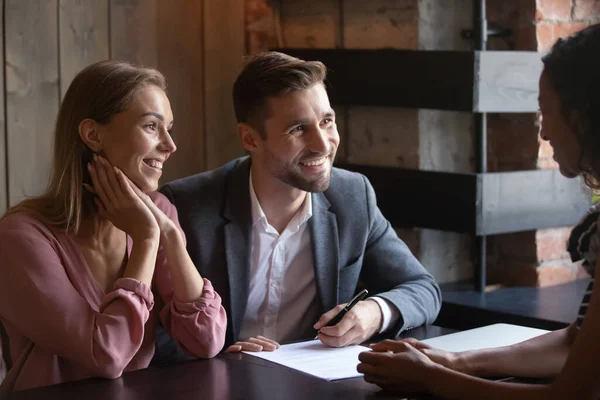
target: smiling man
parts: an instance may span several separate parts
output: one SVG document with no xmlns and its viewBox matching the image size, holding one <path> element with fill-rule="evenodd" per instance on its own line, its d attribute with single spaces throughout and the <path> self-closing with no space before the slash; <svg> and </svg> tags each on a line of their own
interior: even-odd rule
<svg viewBox="0 0 600 400">
<path fill-rule="evenodd" d="M 394 336 L 403 330 L 433 322 L 440 308 L 440 290 L 434 280 L 400 239 L 378 209 L 374 192 L 368 180 L 362 175 L 334 168 L 332 164 L 340 142 L 335 116 L 324 85 L 326 69 L 321 62 L 308 62 L 276 52 L 268 52 L 252 58 L 237 78 L 233 90 L 238 136 L 250 156 L 234 160 L 215 170 L 172 182 L 163 187 L 162 191 L 177 207 L 181 224 L 188 241 L 188 250 L 201 274 L 211 280 L 228 313 L 227 351 L 273 350 L 277 344 L 318 337 L 324 344 L 337 347 L 363 342 L 379 332 Z M 335 326 L 325 326 L 353 296 L 359 286 L 367 288 L 373 296 L 360 302 Z M 156 357 L 162 357 L 171 351 L 160 336 Z"/>
</svg>

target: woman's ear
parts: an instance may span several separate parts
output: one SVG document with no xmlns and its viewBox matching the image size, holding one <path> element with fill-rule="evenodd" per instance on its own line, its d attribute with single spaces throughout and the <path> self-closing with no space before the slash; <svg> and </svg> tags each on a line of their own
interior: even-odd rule
<svg viewBox="0 0 600 400">
<path fill-rule="evenodd" d="M 102 142 L 99 133 L 99 127 L 97 122 L 89 118 L 87 118 L 80 122 L 78 128 L 78 132 L 81 139 L 87 147 L 91 149 L 95 153 L 99 153 L 102 149 Z"/>
<path fill-rule="evenodd" d="M 237 126 L 237 131 L 241 141 L 245 149 L 252 153 L 259 147 L 259 140 L 260 136 L 249 124 L 245 123 L 239 123 Z"/>
</svg>

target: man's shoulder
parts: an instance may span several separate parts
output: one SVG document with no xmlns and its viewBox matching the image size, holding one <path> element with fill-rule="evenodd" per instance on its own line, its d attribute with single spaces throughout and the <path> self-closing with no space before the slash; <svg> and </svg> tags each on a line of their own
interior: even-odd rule
<svg viewBox="0 0 600 400">
<path fill-rule="evenodd" d="M 346 203 L 352 203 L 356 201 L 364 201 L 366 198 L 367 184 L 368 180 L 365 176 L 359 173 L 350 171 L 344 169 L 332 167 L 330 186 L 325 193 L 328 199 L 333 202 L 338 201 Z"/>
<path fill-rule="evenodd" d="M 231 172 L 235 169 L 242 163 L 247 160 L 247 157 L 241 157 L 228 162 L 218 168 L 175 180 L 167 183 L 161 188 L 161 192 L 168 192 L 172 195 L 202 193 L 214 193 L 223 190 L 225 184 Z"/>
</svg>

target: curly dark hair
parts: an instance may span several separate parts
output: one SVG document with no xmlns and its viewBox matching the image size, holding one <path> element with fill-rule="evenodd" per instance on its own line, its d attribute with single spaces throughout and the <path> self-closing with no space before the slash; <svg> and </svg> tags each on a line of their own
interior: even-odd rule
<svg viewBox="0 0 600 400">
<path fill-rule="evenodd" d="M 563 117 L 570 124 L 578 139 L 582 149 L 582 153 L 579 163 L 586 184 L 593 189 L 600 189 L 600 24 L 594 24 L 565 39 L 560 39 L 554 44 L 549 53 L 542 58 L 544 66 L 544 73 L 558 96 L 561 106 Z"/>
</svg>

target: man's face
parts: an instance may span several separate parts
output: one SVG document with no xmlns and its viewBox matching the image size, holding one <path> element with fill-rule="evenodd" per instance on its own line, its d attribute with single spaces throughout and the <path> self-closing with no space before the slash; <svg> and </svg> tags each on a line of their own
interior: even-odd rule
<svg viewBox="0 0 600 400">
<path fill-rule="evenodd" d="M 252 150 L 253 165 L 265 169 L 265 179 L 276 179 L 292 187 L 309 192 L 322 192 L 329 188 L 331 169 L 340 140 L 335 120 L 335 114 L 331 106 L 323 84 L 319 83 L 307 89 L 297 90 L 275 97 L 269 98 L 265 106 L 265 114 L 269 116 L 263 124 L 263 138 L 257 138 L 256 148 Z"/>
</svg>

